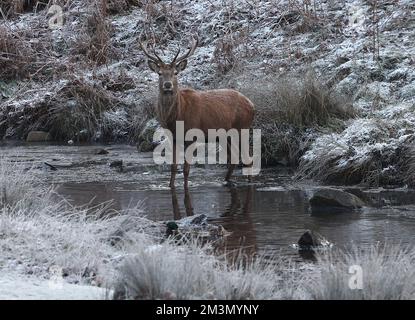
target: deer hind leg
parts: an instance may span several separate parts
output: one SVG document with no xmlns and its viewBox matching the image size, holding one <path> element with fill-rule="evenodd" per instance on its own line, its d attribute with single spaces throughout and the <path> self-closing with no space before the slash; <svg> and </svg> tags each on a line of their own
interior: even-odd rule
<svg viewBox="0 0 415 320">
<path fill-rule="evenodd" d="M 250 146 L 248 141 L 248 145 L 245 145 L 246 141 L 242 142 L 241 140 L 240 150 L 240 154 L 242 159 L 242 163 L 243 167 L 248 168 L 252 168 L 254 163 L 253 162 L 252 158 L 250 156 Z M 252 177 L 254 177 L 250 174 L 248 174 L 248 180 L 251 184 L 252 181 Z M 244 162 L 247 161 L 250 159 L 252 160 L 248 163 Z"/>
<path fill-rule="evenodd" d="M 228 140 L 227 145 L 227 154 L 228 170 L 225 179 L 226 182 L 230 182 L 233 172 L 236 166 L 236 164 L 231 162 L 232 150 L 233 146 L 231 140 Z M 239 155 L 238 156 L 239 158 Z"/>
<path fill-rule="evenodd" d="M 243 162 L 243 166 L 247 168 L 252 168 L 253 164 L 253 161 L 252 161 L 248 164 L 244 164 Z M 253 175 L 249 174 L 248 175 L 248 181 L 250 184 L 253 180 Z M 249 155 L 249 150 L 248 152 L 248 157 Z"/>
<path fill-rule="evenodd" d="M 171 165 L 171 171 L 170 182 L 169 187 L 173 189 L 174 187 L 175 189 L 175 178 L 177 173 L 177 169 L 176 152 L 176 145 L 174 141 L 173 146 L 173 162 Z"/>
</svg>

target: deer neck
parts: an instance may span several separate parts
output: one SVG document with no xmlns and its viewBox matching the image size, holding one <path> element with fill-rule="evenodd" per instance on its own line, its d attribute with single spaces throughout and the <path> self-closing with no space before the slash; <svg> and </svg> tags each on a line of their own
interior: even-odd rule
<svg viewBox="0 0 415 320">
<path fill-rule="evenodd" d="M 159 92 L 158 109 L 158 113 L 159 121 L 162 127 L 169 129 L 171 131 L 175 131 L 176 121 L 180 114 L 181 105 L 180 102 L 180 93 L 179 88 L 170 94 L 165 93 L 162 91 Z"/>
</svg>

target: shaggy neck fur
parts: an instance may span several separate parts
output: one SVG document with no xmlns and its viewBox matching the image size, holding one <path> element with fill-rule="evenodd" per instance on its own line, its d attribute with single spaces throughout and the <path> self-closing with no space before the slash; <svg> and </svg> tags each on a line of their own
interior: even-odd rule
<svg viewBox="0 0 415 320">
<path fill-rule="evenodd" d="M 162 127 L 174 132 L 175 126 L 175 122 L 179 114 L 180 106 L 180 100 L 179 91 L 175 90 L 172 94 L 167 94 L 161 91 L 159 94 L 158 109 L 158 113 L 159 121 Z"/>
</svg>

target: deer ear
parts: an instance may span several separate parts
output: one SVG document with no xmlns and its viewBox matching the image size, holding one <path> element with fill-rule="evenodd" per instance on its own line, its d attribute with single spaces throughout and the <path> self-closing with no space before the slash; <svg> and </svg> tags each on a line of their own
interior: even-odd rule
<svg viewBox="0 0 415 320">
<path fill-rule="evenodd" d="M 156 73 L 159 73 L 160 69 L 159 65 L 156 63 L 150 60 L 148 60 L 148 65 L 150 69 Z"/>
<path fill-rule="evenodd" d="M 176 71 L 179 72 L 183 71 L 186 68 L 187 64 L 187 59 L 186 59 L 182 61 L 176 66 Z"/>
</svg>

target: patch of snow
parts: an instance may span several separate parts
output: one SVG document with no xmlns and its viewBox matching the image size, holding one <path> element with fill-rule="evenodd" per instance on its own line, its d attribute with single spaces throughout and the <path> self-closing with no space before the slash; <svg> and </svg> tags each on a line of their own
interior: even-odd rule
<svg viewBox="0 0 415 320">
<path fill-rule="evenodd" d="M 0 274 L 0 300 L 101 300 L 111 297 L 111 293 L 109 290 L 97 287 L 71 284 L 67 283 L 62 280 L 47 280 L 31 276 L 25 276 L 15 272 L 2 270 Z"/>
</svg>

